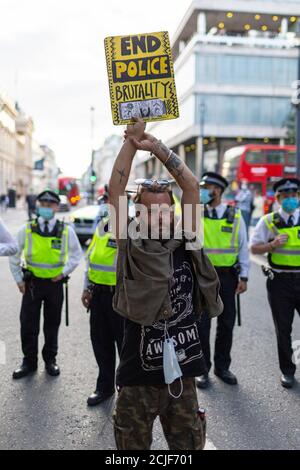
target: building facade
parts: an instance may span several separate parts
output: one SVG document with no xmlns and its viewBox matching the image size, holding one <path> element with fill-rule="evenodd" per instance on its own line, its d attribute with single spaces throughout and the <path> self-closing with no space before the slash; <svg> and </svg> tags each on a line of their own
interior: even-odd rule
<svg viewBox="0 0 300 470">
<path fill-rule="evenodd" d="M 194 0 L 177 29 L 172 44 L 176 84 L 180 109 L 180 119 L 160 122 L 150 125 L 148 130 L 163 140 L 182 157 L 198 177 L 203 170 L 219 170 L 224 153 L 228 148 L 245 143 L 283 143 L 287 132 L 285 124 L 291 109 L 292 84 L 297 78 L 298 41 L 295 33 L 300 13 L 300 0 L 286 1 L 227 0 L 223 2 L 216 0 Z M 142 156 L 136 174 L 148 176 L 164 174 L 164 169 L 149 156 Z"/>
<path fill-rule="evenodd" d="M 56 157 L 54 151 L 46 145 L 40 145 L 38 142 L 34 141 L 32 146 L 33 156 L 33 167 L 31 191 L 34 194 L 38 194 L 47 188 L 49 189 L 56 190 L 58 187 L 58 179 L 60 171 L 56 163 Z"/>
<path fill-rule="evenodd" d="M 18 114 L 13 103 L 3 94 L 0 93 L 0 195 L 7 195 L 9 190 L 15 189 L 15 169 L 16 171 L 15 163 L 17 147 L 15 121 Z"/>
</svg>

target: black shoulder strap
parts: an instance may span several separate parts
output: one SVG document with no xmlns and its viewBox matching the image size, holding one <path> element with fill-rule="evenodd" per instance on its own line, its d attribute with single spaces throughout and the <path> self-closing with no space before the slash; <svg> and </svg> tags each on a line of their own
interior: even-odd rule
<svg viewBox="0 0 300 470">
<path fill-rule="evenodd" d="M 38 220 L 37 218 L 31 222 L 30 225 L 31 231 L 34 233 L 39 233 L 39 227 Z"/>
<path fill-rule="evenodd" d="M 56 224 L 54 228 L 54 233 L 57 238 L 62 238 L 63 231 L 65 226 L 65 223 L 61 221 L 57 220 Z"/>
<path fill-rule="evenodd" d="M 275 212 L 273 215 L 273 222 L 275 226 L 276 227 L 280 229 L 281 228 L 286 228 L 287 226 L 286 222 L 284 220 L 278 212 Z"/>
<path fill-rule="evenodd" d="M 225 214 L 225 218 L 227 219 L 227 223 L 232 224 L 233 224 L 235 217 L 236 212 L 236 208 L 234 206 L 228 205 Z"/>
</svg>

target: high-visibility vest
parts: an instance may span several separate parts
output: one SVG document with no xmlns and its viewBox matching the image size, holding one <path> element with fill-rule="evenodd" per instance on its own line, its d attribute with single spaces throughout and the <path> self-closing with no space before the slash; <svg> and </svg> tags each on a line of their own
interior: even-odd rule
<svg viewBox="0 0 300 470">
<path fill-rule="evenodd" d="M 26 227 L 26 233 L 24 251 L 26 269 L 33 273 L 34 276 L 39 278 L 48 279 L 53 278 L 62 274 L 65 265 L 68 257 L 68 225 L 58 221 L 52 233 L 46 236 L 41 233 L 37 222 L 28 223 Z"/>
<path fill-rule="evenodd" d="M 236 264 L 238 260 L 239 246 L 239 233 L 241 213 L 240 210 L 228 205 L 228 207 L 221 219 L 213 219 L 208 216 L 208 210 L 205 211 L 204 222 L 204 250 L 211 262 L 216 267 L 230 267 Z"/>
<path fill-rule="evenodd" d="M 264 216 L 263 219 L 269 230 L 273 233 L 275 237 L 280 234 L 288 234 L 288 241 L 282 246 L 277 248 L 272 252 L 268 254 L 269 263 L 271 267 L 283 269 L 300 269 L 300 219 L 294 227 L 288 227 L 281 217 L 279 213 L 274 212 Z"/>
<path fill-rule="evenodd" d="M 107 223 L 104 219 L 98 225 L 87 253 L 88 267 L 88 277 L 91 282 L 98 284 L 112 286 L 116 286 L 117 247 L 116 241 L 111 232 L 105 232 L 105 228 L 107 228 Z"/>
<path fill-rule="evenodd" d="M 178 219 L 179 218 L 182 216 L 182 212 L 181 203 L 180 201 L 174 193 L 173 192 L 173 197 L 175 204 L 175 215 Z"/>
</svg>

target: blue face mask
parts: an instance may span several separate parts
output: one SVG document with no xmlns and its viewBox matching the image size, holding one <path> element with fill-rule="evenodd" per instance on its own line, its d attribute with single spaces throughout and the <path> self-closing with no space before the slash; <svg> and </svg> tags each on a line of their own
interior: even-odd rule
<svg viewBox="0 0 300 470">
<path fill-rule="evenodd" d="M 101 218 L 109 216 L 108 215 L 108 206 L 105 202 L 104 204 L 101 204 L 99 210 L 99 215 Z"/>
<path fill-rule="evenodd" d="M 289 213 L 293 213 L 299 206 L 299 199 L 296 197 L 288 197 L 290 198 L 285 198 L 282 202 L 282 207 L 285 212 Z"/>
<path fill-rule="evenodd" d="M 47 220 L 51 220 L 54 216 L 54 212 L 52 208 L 44 207 L 39 207 L 38 210 L 38 215 L 42 217 L 43 219 Z"/>
<path fill-rule="evenodd" d="M 209 190 L 205 188 L 201 188 L 200 191 L 200 203 L 203 204 L 207 204 L 213 200 L 213 198 Z"/>
</svg>

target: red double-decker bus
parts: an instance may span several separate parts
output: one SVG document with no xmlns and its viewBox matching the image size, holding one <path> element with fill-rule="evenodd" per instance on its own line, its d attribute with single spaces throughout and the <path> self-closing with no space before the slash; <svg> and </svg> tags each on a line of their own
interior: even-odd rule
<svg viewBox="0 0 300 470">
<path fill-rule="evenodd" d="M 59 179 L 58 177 L 58 182 L 59 194 L 67 196 L 70 203 L 73 206 L 77 205 L 80 199 L 80 195 L 79 188 L 77 184 L 76 179 L 72 177 L 60 177 Z"/>
<path fill-rule="evenodd" d="M 274 201 L 274 193 L 272 189 L 274 182 L 284 177 L 296 177 L 296 149 L 294 145 L 286 145 L 248 144 L 246 145 L 234 147 L 225 152 L 222 168 L 222 174 L 231 184 L 231 188 L 237 187 L 238 183 L 242 181 L 247 182 L 253 191 L 265 198 L 265 212 L 268 212 Z M 226 197 L 230 200 L 230 194 Z"/>
</svg>

